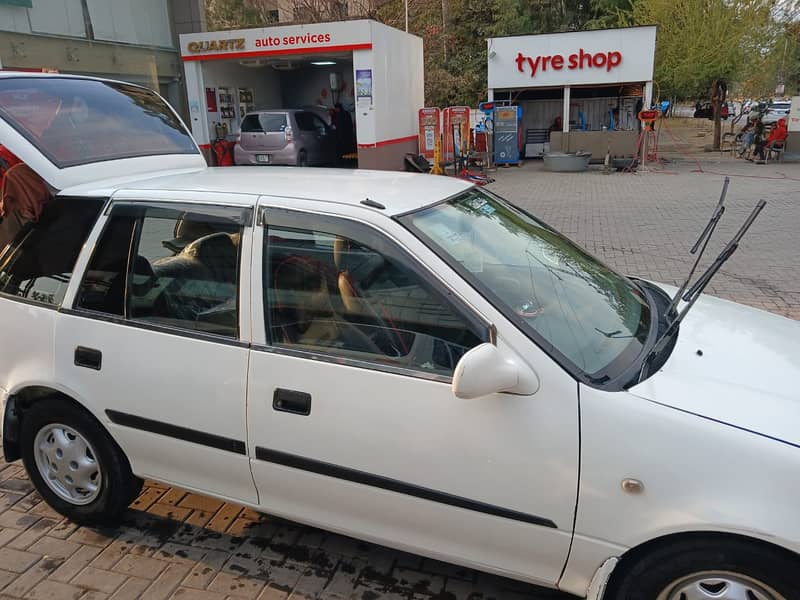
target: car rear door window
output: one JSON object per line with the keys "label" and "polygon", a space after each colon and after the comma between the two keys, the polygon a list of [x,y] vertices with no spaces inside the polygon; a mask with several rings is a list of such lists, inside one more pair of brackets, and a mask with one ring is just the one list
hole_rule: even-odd
{"label": "car rear door window", "polygon": [[244,133],[250,133],[263,132],[264,130],[257,114],[250,114],[245,117],[242,122],[241,127],[241,131]]}
{"label": "car rear door window", "polygon": [[202,207],[183,210],[153,206],[120,205],[114,208],[89,265],[76,300],[76,307],[153,325],[227,337],[238,337],[238,305],[240,242],[246,218],[241,209],[219,209],[212,212]]}
{"label": "car rear door window", "polygon": [[45,204],[40,215],[30,220],[20,219],[18,213],[8,212],[0,219],[3,231],[14,229],[13,238],[4,247],[0,244],[0,293],[51,306],[59,306],[62,302],[81,248],[100,213],[105,200],[92,198],[64,198],[56,197]]}
{"label": "car rear door window", "polygon": [[275,346],[325,354],[441,376],[451,376],[456,364],[466,351],[483,341],[473,326],[425,282],[419,273],[409,268],[395,255],[390,256],[379,251],[375,247],[348,237],[322,231],[270,226],[265,249],[265,301],[270,338]]}

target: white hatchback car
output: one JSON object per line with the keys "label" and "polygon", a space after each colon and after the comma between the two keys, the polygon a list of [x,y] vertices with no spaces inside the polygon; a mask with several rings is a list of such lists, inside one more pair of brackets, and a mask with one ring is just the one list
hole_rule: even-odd
{"label": "white hatchback car", "polygon": [[800,394],[800,323],[703,295],[679,325],[666,288],[617,274],[539,220],[493,194],[455,179],[387,172],[311,170],[300,178],[296,169],[208,168],[178,116],[154,93],[128,84],[62,76],[0,75],[0,143],[25,164],[7,165],[0,230],[0,392],[4,454],[9,461],[22,458],[34,485],[52,507],[75,521],[89,523],[117,518],[148,477],[323,528],[594,599],[633,600],[791,600],[800,597]]}

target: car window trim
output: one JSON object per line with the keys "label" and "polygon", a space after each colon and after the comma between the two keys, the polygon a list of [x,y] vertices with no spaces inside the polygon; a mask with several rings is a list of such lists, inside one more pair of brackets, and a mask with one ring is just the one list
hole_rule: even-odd
{"label": "car window trim", "polygon": [[[236,336],[232,337],[219,335],[134,319],[128,317],[128,291],[134,265],[134,252],[138,251],[142,222],[149,207],[164,208],[178,212],[192,212],[201,216],[205,214],[203,209],[210,209],[220,213],[230,210],[232,217],[237,210],[241,221],[237,223],[244,229],[252,226],[254,212],[252,207],[229,204],[213,204],[186,202],[137,201],[128,199],[116,201],[112,198],[105,206],[102,212],[105,220],[100,231],[91,248],[86,265],[80,275],[79,291],[82,287],[98,245],[115,216],[128,216],[136,219],[129,246],[126,269],[123,316],[114,315],[75,306],[78,298],[77,292],[70,307],[52,307],[60,312],[132,327],[240,347],[250,347],[250,342],[242,339],[242,331],[237,318]],[[240,247],[237,259],[237,285],[236,300],[237,316],[241,317],[242,294],[242,258],[243,252]],[[124,207],[122,215],[114,215],[117,206]],[[126,208],[135,208],[135,212],[124,214]],[[92,229],[98,225],[96,221]],[[251,276],[248,270],[246,276]]]}
{"label": "car window trim", "polygon": [[253,227],[253,206],[184,201],[174,202],[142,199],[142,200],[127,199],[111,200],[104,209],[103,214],[110,216],[113,209],[119,211],[122,216],[130,216],[140,218],[144,216],[148,209],[162,210],[168,213],[172,212],[178,213],[178,217],[164,216],[158,218],[178,218],[185,213],[190,213],[200,216],[209,217],[216,220],[210,222],[231,222],[246,227]]}
{"label": "car window trim", "polygon": [[36,307],[58,311],[61,306],[42,302],[41,302],[20,296],[15,295],[4,292],[0,292],[0,299],[5,299]]}
{"label": "car window trim", "polygon": [[80,317],[134,328],[162,333],[225,345],[246,348],[250,348],[250,343],[246,340],[204,332],[191,330],[152,322],[120,317],[103,312],[80,308],[62,308],[55,309],[61,314]]}
{"label": "car window trim", "polygon": [[266,353],[293,357],[357,368],[425,380],[450,385],[452,381],[452,376],[426,372],[421,370],[366,360],[362,360],[316,350],[299,349],[280,345],[250,344],[251,350]]}
{"label": "car window trim", "polygon": [[[395,240],[384,231],[370,223],[346,216],[315,213],[310,211],[260,205],[257,224],[264,230],[265,240],[270,226],[328,233],[332,235],[343,235],[357,241],[352,235],[353,230],[366,230],[382,239],[402,265],[410,270],[426,283],[435,297],[469,325],[476,336],[484,343],[496,343],[496,327],[478,314],[453,290],[433,274],[424,264],[409,253]],[[422,370],[357,359],[320,351],[291,348],[275,344],[272,338],[271,324],[265,291],[263,285],[266,253],[262,242],[259,286],[261,290],[261,308],[265,315],[265,344],[252,345],[254,350],[327,362],[448,384],[452,382],[452,376],[426,372]],[[326,224],[333,225],[333,231],[326,229]]]}

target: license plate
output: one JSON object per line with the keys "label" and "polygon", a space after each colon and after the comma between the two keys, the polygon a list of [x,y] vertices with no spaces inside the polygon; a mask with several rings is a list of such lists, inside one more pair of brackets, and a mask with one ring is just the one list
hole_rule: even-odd
{"label": "license plate", "polygon": [[258,154],[260,155],[256,155],[256,161],[260,163],[270,163],[270,155]]}

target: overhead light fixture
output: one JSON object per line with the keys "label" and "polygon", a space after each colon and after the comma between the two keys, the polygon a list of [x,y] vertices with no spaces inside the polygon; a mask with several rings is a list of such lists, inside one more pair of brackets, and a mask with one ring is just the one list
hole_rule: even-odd
{"label": "overhead light fixture", "polygon": [[334,61],[313,61],[309,64],[311,64],[315,66],[329,66],[334,65],[337,63]]}

